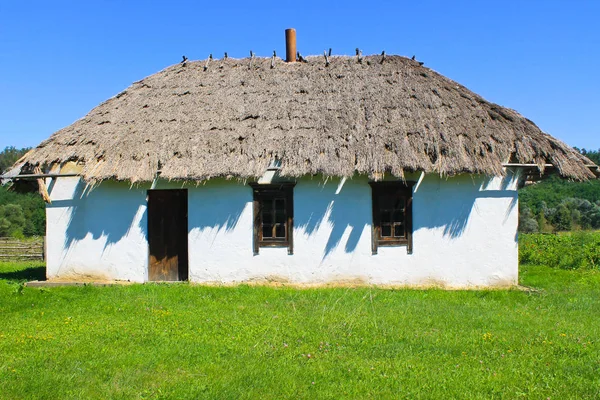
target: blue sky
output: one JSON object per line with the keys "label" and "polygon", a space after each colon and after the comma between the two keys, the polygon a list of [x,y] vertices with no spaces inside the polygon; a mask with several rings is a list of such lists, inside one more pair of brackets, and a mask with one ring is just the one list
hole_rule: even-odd
{"label": "blue sky", "polygon": [[184,54],[191,59],[205,59],[210,53],[219,58],[226,50],[230,57],[246,57],[251,49],[259,56],[284,55],[284,28],[293,27],[297,29],[299,50],[305,55],[320,54],[331,46],[334,54],[353,54],[356,47],[362,48],[363,54],[386,53],[410,56],[415,55],[429,67],[477,92],[488,100],[517,110],[547,132],[571,145],[591,149],[600,149],[600,1],[507,0],[502,2],[480,1],[276,1],[271,2],[131,1],[46,1],[2,0],[0,4],[0,149],[12,144],[17,147],[35,146],[54,132],[82,117],[94,107],[138,80],[179,61]]}

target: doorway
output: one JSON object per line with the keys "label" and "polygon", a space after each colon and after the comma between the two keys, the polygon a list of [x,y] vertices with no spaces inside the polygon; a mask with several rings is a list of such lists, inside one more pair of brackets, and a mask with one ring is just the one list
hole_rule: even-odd
{"label": "doorway", "polygon": [[148,190],[148,230],[149,252],[149,270],[148,277],[149,281],[183,281],[188,279],[188,213],[187,190]]}

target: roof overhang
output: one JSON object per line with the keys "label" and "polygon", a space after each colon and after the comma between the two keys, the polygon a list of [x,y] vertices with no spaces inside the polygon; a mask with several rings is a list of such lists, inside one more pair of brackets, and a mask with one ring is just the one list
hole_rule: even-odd
{"label": "roof overhang", "polygon": [[[557,173],[557,168],[551,164],[546,164],[540,165],[536,164],[514,163],[505,163],[502,167],[520,169],[522,172],[523,184],[527,185],[528,184],[537,182]],[[590,164],[585,166],[600,180],[600,167],[594,164]]]}

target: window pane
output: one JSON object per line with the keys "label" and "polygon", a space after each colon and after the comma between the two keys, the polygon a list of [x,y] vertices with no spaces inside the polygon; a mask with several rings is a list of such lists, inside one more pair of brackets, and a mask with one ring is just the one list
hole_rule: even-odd
{"label": "window pane", "polygon": [[402,209],[400,210],[395,210],[393,214],[393,222],[404,222],[404,210]]}
{"label": "window pane", "polygon": [[391,222],[391,212],[387,210],[382,210],[380,214],[380,222],[383,223],[387,223]]}
{"label": "window pane", "polygon": [[384,237],[390,237],[391,235],[391,226],[389,225],[382,225],[381,228],[381,236]]}
{"label": "window pane", "polygon": [[262,214],[262,218],[263,224],[272,224],[273,222],[273,218],[272,211],[268,210],[264,210]]}
{"label": "window pane", "polygon": [[278,210],[276,211],[275,222],[278,223],[285,223],[286,217],[286,215],[285,210]]}
{"label": "window pane", "polygon": [[273,200],[271,199],[263,199],[262,202],[262,207],[263,211],[271,212],[273,207]]}
{"label": "window pane", "polygon": [[262,229],[262,234],[263,238],[272,238],[273,230],[272,225],[270,224],[263,224]]}
{"label": "window pane", "polygon": [[285,234],[285,225],[283,224],[280,224],[276,225],[276,237],[278,238],[282,238],[284,239],[286,235]]}
{"label": "window pane", "polygon": [[394,196],[393,196],[389,194],[383,194],[379,196],[379,208],[382,209],[392,209],[394,205]]}
{"label": "window pane", "polygon": [[400,196],[396,196],[394,200],[394,208],[397,209],[404,209],[404,201],[405,201],[404,197]]}
{"label": "window pane", "polygon": [[280,211],[284,211],[285,209],[285,199],[279,198],[278,199],[274,199],[275,206],[275,210]]}
{"label": "window pane", "polygon": [[394,227],[394,236],[397,237],[404,237],[405,235],[404,229],[404,225],[400,224],[396,224]]}

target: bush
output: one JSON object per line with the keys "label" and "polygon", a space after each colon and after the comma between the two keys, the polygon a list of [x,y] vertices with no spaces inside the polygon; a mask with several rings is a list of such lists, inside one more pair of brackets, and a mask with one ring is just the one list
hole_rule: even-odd
{"label": "bush", "polygon": [[522,263],[529,263],[564,269],[596,269],[600,268],[600,232],[589,232],[582,231],[573,233],[553,234],[523,234],[519,235],[519,261]]}

